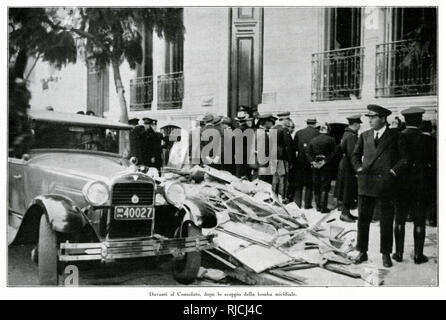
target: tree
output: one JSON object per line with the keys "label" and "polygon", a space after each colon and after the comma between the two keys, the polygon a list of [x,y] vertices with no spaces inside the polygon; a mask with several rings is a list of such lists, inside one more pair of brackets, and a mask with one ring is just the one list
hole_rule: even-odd
{"label": "tree", "polygon": [[[60,68],[68,63],[76,63],[77,51],[75,40],[70,32],[52,28],[48,21],[54,13],[42,8],[10,8],[8,20],[9,26],[9,38],[8,44],[9,54],[8,58],[9,66],[8,88],[9,126],[9,154],[15,156],[19,156],[26,151],[31,139],[30,129],[27,122],[27,112],[31,95],[26,86],[28,77],[36,63],[39,59],[48,62],[57,68]],[[29,72],[25,76],[25,72],[29,59],[33,57],[35,61]]]}
{"label": "tree", "polygon": [[112,66],[116,91],[119,99],[121,112],[120,117],[121,122],[127,123],[128,119],[127,105],[124,86],[121,79],[120,66],[125,59],[133,70],[142,60],[142,41],[141,30],[144,25],[146,32],[156,32],[159,37],[163,37],[169,41],[176,39],[184,34],[184,28],[182,20],[182,9],[178,8],[78,8],[70,13],[76,26],[67,26],[62,23],[51,22],[52,28],[68,31],[86,39],[85,52],[88,61],[92,62],[101,69],[108,65]]}

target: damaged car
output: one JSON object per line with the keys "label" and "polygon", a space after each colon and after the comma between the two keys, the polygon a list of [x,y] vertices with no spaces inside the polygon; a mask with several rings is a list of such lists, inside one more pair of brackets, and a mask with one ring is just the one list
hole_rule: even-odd
{"label": "damaged car", "polygon": [[38,265],[39,283],[43,285],[57,285],[65,265],[80,263],[84,261],[112,262],[121,259],[146,258],[163,255],[173,255],[172,268],[174,279],[185,284],[191,283],[196,279],[201,263],[201,251],[213,247],[213,235],[202,235],[202,228],[213,228],[217,224],[215,214],[209,206],[201,200],[187,197],[181,182],[160,178],[156,171],[137,165],[137,159],[129,157],[126,149],[131,126],[99,117],[42,110],[29,110],[32,132],[31,148],[19,156],[8,157],[9,185],[8,205],[10,245],[28,243],[36,244],[31,256]]}

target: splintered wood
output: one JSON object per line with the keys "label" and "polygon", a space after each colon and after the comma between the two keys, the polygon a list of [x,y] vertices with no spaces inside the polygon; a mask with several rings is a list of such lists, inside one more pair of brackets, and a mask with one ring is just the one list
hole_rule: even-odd
{"label": "splintered wood", "polygon": [[220,171],[207,166],[203,167],[195,166],[188,171],[184,169],[173,169],[168,172],[192,182],[184,185],[188,197],[198,197],[204,199],[215,212],[218,224],[216,228],[204,232],[216,234],[214,240],[217,246],[215,249],[205,251],[212,257],[229,269],[226,275],[248,284],[266,284],[301,285],[306,284],[306,278],[297,274],[310,269],[319,268],[357,279],[362,279],[371,285],[381,285],[385,274],[377,269],[366,269],[353,265],[348,253],[353,250],[356,237],[356,229],[347,229],[341,224],[336,224],[333,212],[315,220],[313,216],[307,216],[294,202],[284,205],[272,190],[271,185],[259,180],[252,181],[242,180],[225,171]]}

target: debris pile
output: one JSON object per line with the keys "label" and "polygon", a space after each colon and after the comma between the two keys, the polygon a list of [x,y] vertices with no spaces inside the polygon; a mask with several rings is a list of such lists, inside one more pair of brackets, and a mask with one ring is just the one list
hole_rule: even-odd
{"label": "debris pile", "polygon": [[[218,246],[214,249],[205,251],[212,257],[228,267],[227,277],[235,278],[243,283],[263,285],[274,284],[307,284],[305,277],[298,274],[300,270],[320,268],[353,278],[361,279],[372,285],[383,285],[384,271],[368,266],[354,266],[349,254],[353,250],[356,237],[356,229],[347,229],[336,223],[333,213],[324,215],[316,221],[309,221],[304,212],[294,202],[284,205],[272,190],[271,185],[260,180],[250,181],[240,179],[225,171],[220,171],[208,166],[202,167],[196,166],[189,169],[165,169],[166,174],[169,178],[182,180],[188,197],[198,197],[206,201],[215,211],[218,223],[217,228],[205,231],[216,234],[214,240]],[[221,274],[217,277],[203,277],[217,281],[226,278]]]}

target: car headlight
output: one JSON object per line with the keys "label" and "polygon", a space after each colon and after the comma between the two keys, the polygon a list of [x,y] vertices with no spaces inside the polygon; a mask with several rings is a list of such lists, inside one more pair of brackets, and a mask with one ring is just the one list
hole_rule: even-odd
{"label": "car headlight", "polygon": [[164,187],[164,195],[167,201],[171,204],[175,206],[181,206],[184,202],[186,198],[186,194],[184,189],[182,185],[178,183],[172,182],[174,183],[167,183]]}
{"label": "car headlight", "polygon": [[105,204],[109,199],[109,192],[108,187],[104,182],[98,181],[94,181],[88,183],[84,186],[83,191],[84,196],[89,203],[94,206],[99,206]]}

